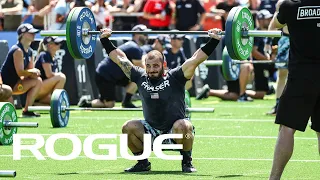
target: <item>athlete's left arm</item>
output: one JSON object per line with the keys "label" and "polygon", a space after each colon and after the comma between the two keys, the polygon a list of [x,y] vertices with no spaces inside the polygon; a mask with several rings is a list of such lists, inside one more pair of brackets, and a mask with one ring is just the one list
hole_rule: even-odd
{"label": "athlete's left arm", "polygon": [[222,36],[217,34],[222,31],[221,30],[215,28],[208,31],[208,33],[211,38],[207,43],[206,45],[198,49],[193,55],[193,56],[183,63],[182,68],[182,70],[186,79],[191,79],[191,78],[194,74],[195,70],[199,64],[200,64],[208,58],[214,50],[219,43]]}
{"label": "athlete's left arm", "polygon": [[[268,30],[274,30],[284,28],[282,27],[286,26],[285,19],[285,12],[282,12],[286,10],[284,9],[286,8],[280,6],[283,4],[283,0],[279,0],[276,5],[276,12],[275,12],[273,17],[272,20],[271,20],[269,25]],[[279,22],[281,21],[282,23]],[[281,7],[281,9],[279,8]]]}

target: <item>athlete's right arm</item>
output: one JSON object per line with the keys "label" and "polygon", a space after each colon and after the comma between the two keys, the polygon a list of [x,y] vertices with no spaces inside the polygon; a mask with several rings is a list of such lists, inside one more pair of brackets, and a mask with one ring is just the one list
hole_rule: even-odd
{"label": "athlete's right arm", "polygon": [[[268,30],[273,30],[280,29],[286,26],[285,22],[284,24],[279,22],[278,16],[281,4],[282,4],[284,0],[279,0],[276,5],[276,12],[275,12],[273,17],[269,25]],[[285,12],[281,12],[282,15]]]}
{"label": "athlete's right arm", "polygon": [[14,66],[18,76],[21,77],[21,76],[28,77],[33,75],[34,76],[38,76],[40,75],[40,71],[36,69],[29,69],[25,70],[24,67],[24,59],[22,50],[19,48],[13,53],[14,65]]}
{"label": "athlete's right arm", "polygon": [[102,33],[100,37],[100,40],[104,48],[108,54],[110,59],[120,67],[126,76],[130,79],[131,79],[131,70],[134,65],[132,63],[127,57],[125,53],[120,49],[115,47],[112,43],[108,38],[110,37],[112,32],[111,29],[107,28],[101,30]]}

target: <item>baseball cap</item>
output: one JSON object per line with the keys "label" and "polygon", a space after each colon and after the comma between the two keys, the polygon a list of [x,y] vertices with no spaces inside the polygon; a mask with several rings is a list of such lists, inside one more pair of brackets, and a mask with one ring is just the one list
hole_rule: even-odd
{"label": "baseball cap", "polygon": [[260,19],[268,19],[273,17],[273,13],[272,15],[268,10],[264,9],[262,10],[260,10],[257,14],[257,18]]}
{"label": "baseball cap", "polygon": [[17,29],[18,36],[19,35],[23,34],[21,33],[27,33],[25,32],[32,33],[37,33],[41,30],[37,29],[35,29],[32,25],[28,23],[23,23],[25,24],[21,24]]}
{"label": "baseball cap", "polygon": [[169,43],[168,39],[169,37],[162,35],[158,35],[156,39],[158,39],[159,42],[163,45],[167,44],[168,43]]}
{"label": "baseball cap", "polygon": [[47,36],[49,37],[45,37],[43,40],[44,45],[46,45],[51,42],[53,42],[57,44],[60,44],[62,41],[62,39],[56,36]]}
{"label": "baseball cap", "polygon": [[151,31],[151,29],[148,29],[147,26],[143,25],[144,24],[140,24],[135,26],[132,28],[132,31]]}
{"label": "baseball cap", "polygon": [[[185,37],[185,35],[183,34],[170,34],[170,38],[173,39],[181,39]],[[173,31],[178,31],[180,30],[172,29],[174,30],[170,30]]]}

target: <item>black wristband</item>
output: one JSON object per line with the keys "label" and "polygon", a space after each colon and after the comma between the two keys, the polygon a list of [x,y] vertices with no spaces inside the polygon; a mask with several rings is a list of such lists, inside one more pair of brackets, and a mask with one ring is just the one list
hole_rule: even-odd
{"label": "black wristband", "polygon": [[113,43],[107,38],[101,38],[100,41],[102,44],[107,53],[110,54],[110,52],[118,48],[116,47],[115,47]]}
{"label": "black wristband", "polygon": [[211,54],[219,43],[220,41],[216,39],[212,38],[210,38],[210,40],[202,47],[201,48],[202,51],[206,54],[208,55],[206,56],[210,56]]}

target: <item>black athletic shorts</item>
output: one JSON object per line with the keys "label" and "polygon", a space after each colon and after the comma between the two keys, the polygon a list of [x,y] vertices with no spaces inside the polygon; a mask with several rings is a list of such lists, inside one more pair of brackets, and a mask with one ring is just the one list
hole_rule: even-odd
{"label": "black athletic shorts", "polygon": [[130,82],[128,78],[124,78],[120,80],[115,82],[107,80],[97,73],[95,73],[95,82],[98,88],[100,95],[100,100],[103,101],[103,100],[110,101],[115,101],[116,99],[116,85],[123,86],[127,86],[129,83]]}
{"label": "black athletic shorts", "polygon": [[234,81],[226,81],[226,83],[228,87],[228,91],[233,93],[237,93],[235,94],[240,95],[240,90],[239,79],[238,79]]}
{"label": "black athletic shorts", "polygon": [[277,124],[281,124],[296,130],[304,132],[308,123],[309,118],[311,117],[312,124],[311,128],[316,131],[320,133],[320,89],[319,80],[312,80],[304,78],[301,75],[297,77],[288,77],[287,82],[282,95],[280,98],[277,114],[275,122]]}
{"label": "black athletic shorts", "polygon": [[276,67],[275,69],[274,64],[254,64],[254,81],[255,91],[263,91],[267,92],[269,89],[269,77],[273,76],[273,75],[276,71]]}

